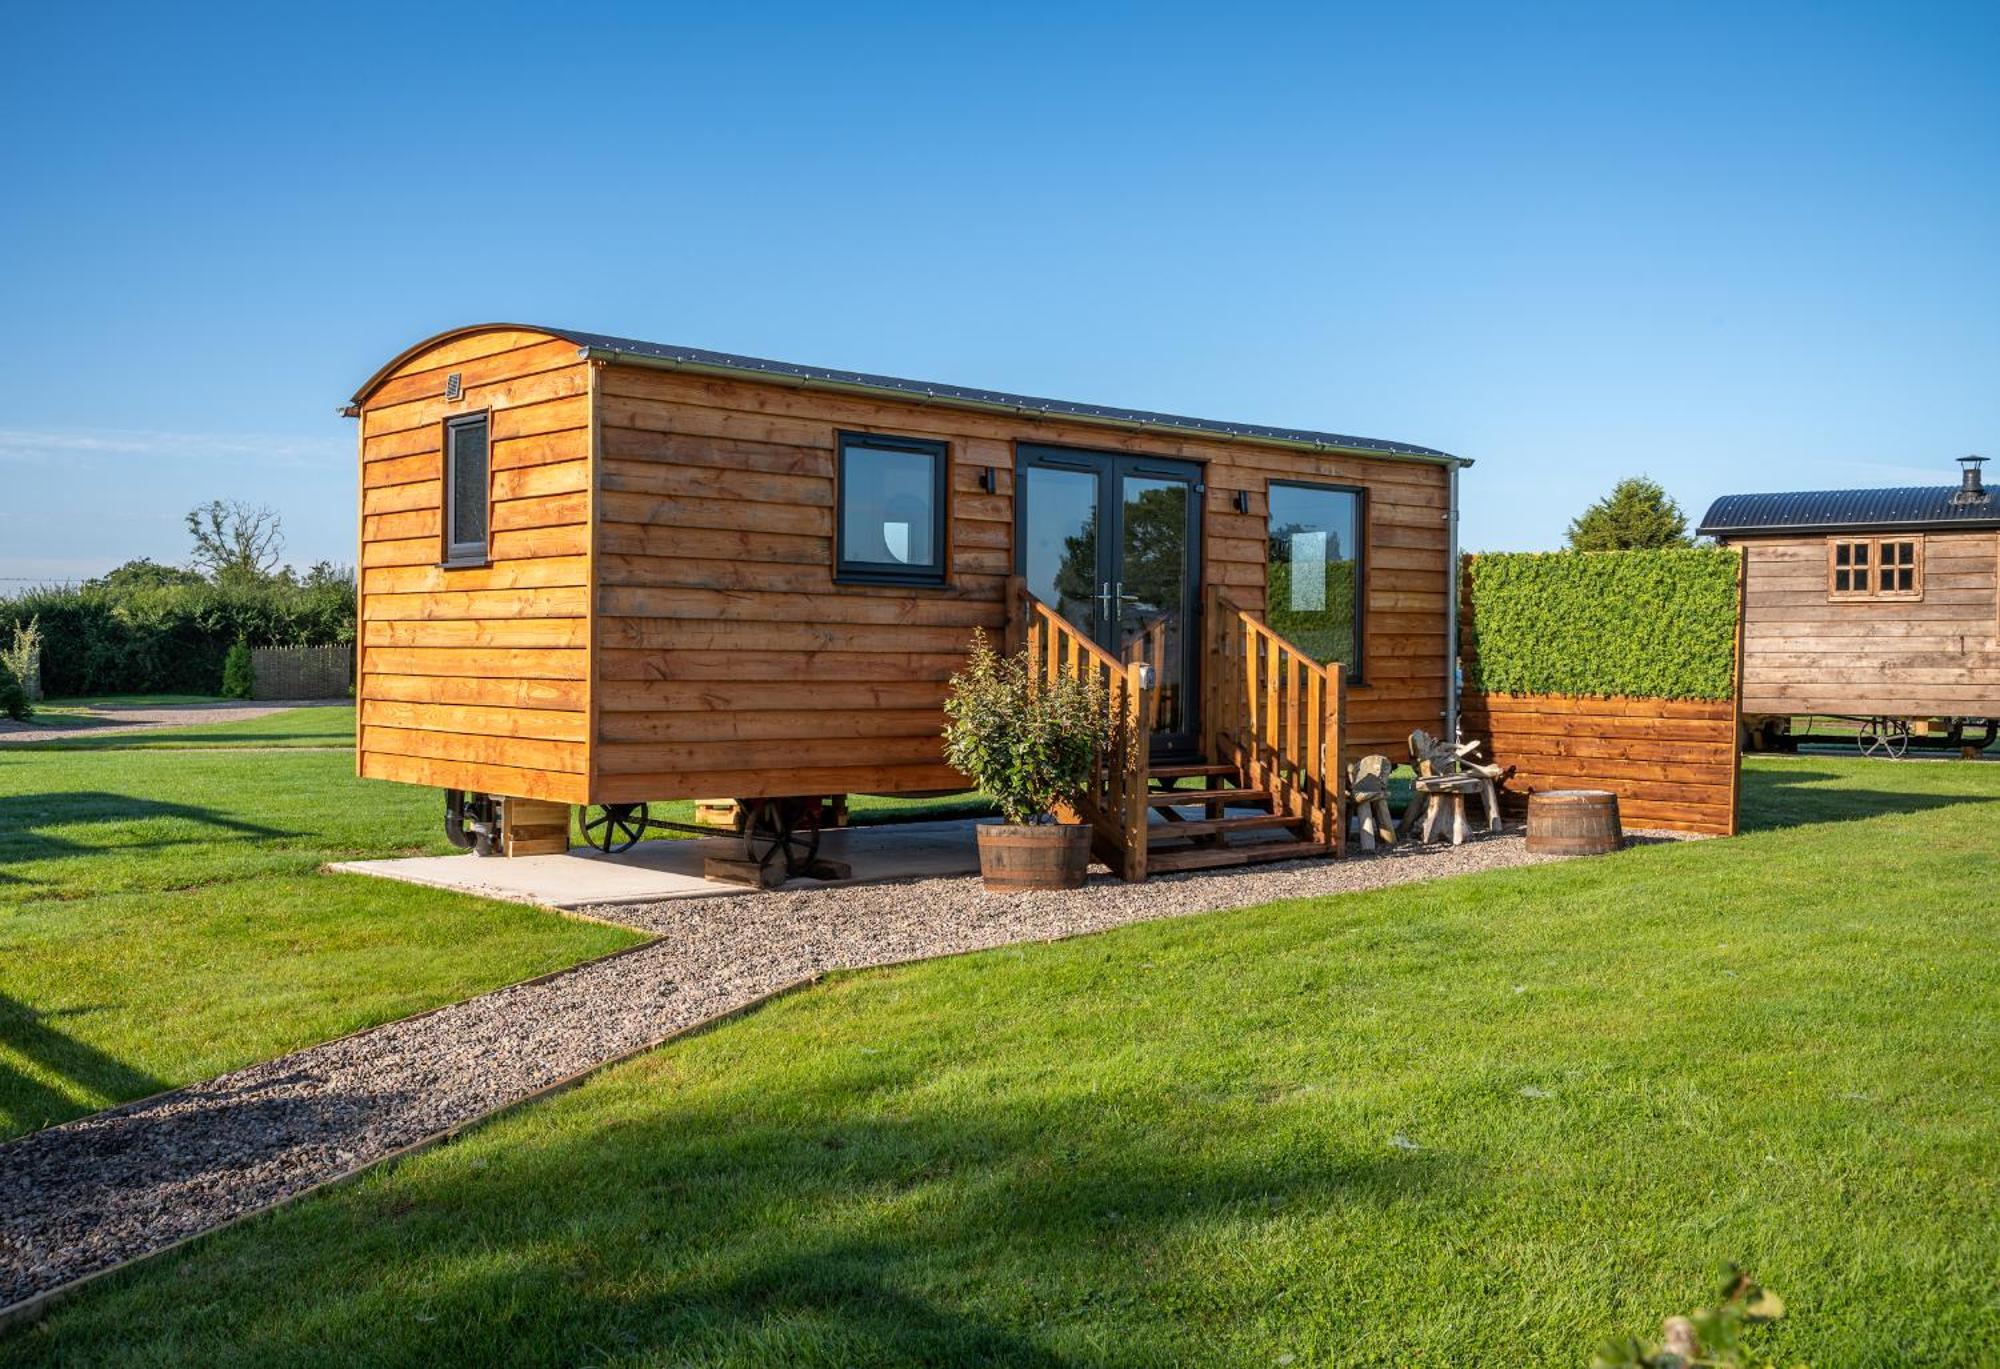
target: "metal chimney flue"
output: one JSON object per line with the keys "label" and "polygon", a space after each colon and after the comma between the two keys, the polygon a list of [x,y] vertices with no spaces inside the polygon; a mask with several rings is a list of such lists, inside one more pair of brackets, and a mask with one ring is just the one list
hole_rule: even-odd
{"label": "metal chimney flue", "polygon": [[1962,467],[1961,487],[1951,501],[1956,505],[1984,503],[1990,498],[1983,484],[1981,468],[1988,458],[1976,455],[1969,455],[1958,459]]}

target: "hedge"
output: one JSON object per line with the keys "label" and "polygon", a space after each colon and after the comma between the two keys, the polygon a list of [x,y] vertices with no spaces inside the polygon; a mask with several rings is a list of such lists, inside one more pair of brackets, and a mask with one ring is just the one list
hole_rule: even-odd
{"label": "hedge", "polygon": [[317,645],[353,642],[355,606],[352,583],[297,583],[274,580],[244,586],[166,585],[116,591],[96,586],[36,589],[0,602],[0,637],[11,634],[13,624],[39,618],[43,637],[42,682],[46,697],[134,693],[219,693],[227,651],[239,638],[258,645]]}
{"label": "hedge", "polygon": [[1675,549],[1652,551],[1481,554],[1466,558],[1464,606],[1467,687],[1491,693],[1729,701],[1734,696],[1739,553],[1725,549]]}

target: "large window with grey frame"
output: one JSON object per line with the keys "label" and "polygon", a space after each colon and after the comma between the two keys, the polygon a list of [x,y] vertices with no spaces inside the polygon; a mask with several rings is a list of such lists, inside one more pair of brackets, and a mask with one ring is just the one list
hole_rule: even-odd
{"label": "large window with grey frame", "polygon": [[1351,682],[1361,677],[1364,587],[1365,492],[1357,487],[1272,481],[1269,488],[1266,618],[1272,628],[1323,663],[1343,662]]}
{"label": "large window with grey frame", "polygon": [[948,470],[948,445],[938,441],[842,431],[838,436],[836,535],[836,579],[845,582],[942,586],[946,580],[946,485]]}
{"label": "large window with grey frame", "polygon": [[488,560],[490,487],[489,480],[489,415],[482,412],[451,417],[445,423],[444,563],[448,564],[483,564]]}

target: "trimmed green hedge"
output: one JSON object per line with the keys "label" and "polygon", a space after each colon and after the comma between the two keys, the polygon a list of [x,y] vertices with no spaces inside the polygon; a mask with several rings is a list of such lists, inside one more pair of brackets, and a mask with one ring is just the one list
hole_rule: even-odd
{"label": "trimmed green hedge", "polygon": [[311,583],[272,581],[242,586],[179,584],[119,590],[98,586],[35,589],[0,601],[0,636],[10,636],[13,625],[39,619],[43,638],[42,683],[45,695],[54,698],[100,694],[190,693],[215,694],[222,688],[225,656],[238,639],[262,645],[320,645],[352,642],[355,637],[355,601],[352,579],[339,578]]}
{"label": "trimmed green hedge", "polygon": [[1686,700],[1727,700],[1733,697],[1739,553],[1725,549],[1674,549],[1653,551],[1482,554],[1467,558],[1465,597],[1467,687],[1485,692],[1596,697],[1628,696]]}

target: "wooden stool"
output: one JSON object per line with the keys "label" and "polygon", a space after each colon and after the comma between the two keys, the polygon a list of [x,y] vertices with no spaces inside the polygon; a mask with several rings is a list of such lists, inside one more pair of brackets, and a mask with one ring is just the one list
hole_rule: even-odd
{"label": "wooden stool", "polygon": [[1388,778],[1395,765],[1389,758],[1380,754],[1365,756],[1349,768],[1349,800],[1354,810],[1354,820],[1361,847],[1365,852],[1377,849],[1378,838],[1392,846],[1395,842],[1395,824],[1388,802]]}

